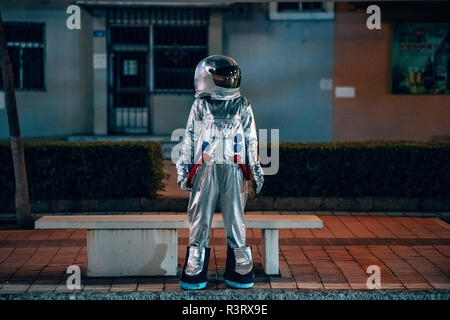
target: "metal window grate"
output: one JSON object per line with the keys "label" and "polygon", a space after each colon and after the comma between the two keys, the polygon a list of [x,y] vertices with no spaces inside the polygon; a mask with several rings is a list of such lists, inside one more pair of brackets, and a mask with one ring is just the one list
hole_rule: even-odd
{"label": "metal window grate", "polygon": [[294,10],[298,11],[300,8],[300,3],[298,2],[278,2],[277,5],[277,9],[279,12],[284,11]]}
{"label": "metal window grate", "polygon": [[126,44],[124,43],[133,44],[144,44],[148,45],[149,39],[149,28],[137,27],[130,27],[132,26],[124,27],[116,27],[114,26],[110,28],[110,39],[111,43],[118,44]]}
{"label": "metal window grate", "polygon": [[324,4],[321,2],[278,2],[277,5],[277,11],[279,12],[294,11],[298,11],[300,10],[304,12],[307,11],[325,11]]}
{"label": "metal window grate", "polygon": [[157,26],[153,28],[154,34],[154,42],[152,47],[154,59],[154,90],[158,91],[171,90],[194,90],[193,81],[195,66],[199,61],[207,56],[207,27],[175,26]]}
{"label": "metal window grate", "polygon": [[[39,23],[5,22],[4,26],[9,54],[12,63],[15,86],[18,89],[35,89],[40,90],[44,89],[44,23]],[[0,87],[3,88],[3,81],[1,73],[0,76]]]}
{"label": "metal window grate", "polygon": [[269,19],[274,20],[323,20],[334,19],[334,3],[330,1],[326,1],[322,2],[269,2]]}
{"label": "metal window grate", "polygon": [[6,37],[7,42],[23,42],[32,43],[34,42],[39,43],[43,43],[44,39],[43,38],[43,31],[44,27],[43,23],[33,23],[11,22],[5,22],[4,26]]}
{"label": "metal window grate", "polygon": [[209,13],[208,9],[148,8],[112,8],[107,10],[108,34],[109,72],[109,96],[108,100],[109,108],[109,133],[149,133],[149,123],[151,94],[158,93],[193,93],[193,82],[195,67],[200,60],[207,56],[208,50],[208,31]]}
{"label": "metal window grate", "polygon": [[209,18],[209,14],[208,9],[197,9],[175,8],[162,8],[116,8],[108,9],[108,23],[112,25],[134,25],[138,26],[159,25],[177,25],[182,26],[195,25],[199,26],[208,24]]}

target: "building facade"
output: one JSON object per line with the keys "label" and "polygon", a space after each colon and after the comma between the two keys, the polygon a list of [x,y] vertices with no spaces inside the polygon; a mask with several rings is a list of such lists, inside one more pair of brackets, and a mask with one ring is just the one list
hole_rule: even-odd
{"label": "building facade", "polygon": [[[243,71],[241,90],[252,104],[259,128],[280,129],[280,140],[284,142],[309,142],[355,140],[429,140],[435,137],[450,135],[450,95],[396,95],[390,91],[392,24],[405,14],[389,9],[391,17],[383,18],[380,30],[369,30],[366,26],[367,15],[365,8],[342,3],[314,3],[190,4],[186,3],[163,5],[159,3],[142,5],[132,2],[116,5],[110,1],[54,1],[2,1],[0,6],[8,37],[8,47],[13,60],[21,127],[24,138],[65,138],[73,136],[169,136],[176,128],[184,128],[193,99],[193,70],[198,61],[210,54],[225,54],[235,58]],[[71,29],[66,25],[73,12],[66,9],[74,3],[81,8],[80,29]],[[7,119],[3,100],[0,96],[0,140],[8,137]],[[429,12],[419,7],[406,19],[422,21]],[[336,93],[339,87],[350,88],[354,95],[342,97]],[[445,22],[448,17],[434,13],[432,18]]]}

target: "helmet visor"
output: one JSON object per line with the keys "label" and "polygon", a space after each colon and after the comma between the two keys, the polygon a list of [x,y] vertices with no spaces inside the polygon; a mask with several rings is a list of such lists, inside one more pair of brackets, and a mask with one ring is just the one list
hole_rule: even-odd
{"label": "helmet visor", "polygon": [[209,70],[212,75],[214,81],[216,85],[225,88],[238,88],[240,84],[241,74],[241,69],[237,66],[226,66],[228,67],[213,68]]}

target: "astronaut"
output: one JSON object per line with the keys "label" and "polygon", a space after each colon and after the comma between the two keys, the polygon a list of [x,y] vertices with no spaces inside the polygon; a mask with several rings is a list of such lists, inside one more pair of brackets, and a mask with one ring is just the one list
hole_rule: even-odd
{"label": "astronaut", "polygon": [[256,193],[259,193],[264,182],[263,172],[258,157],[258,142],[254,117],[251,105],[240,93],[241,70],[235,60],[227,56],[213,55],[202,60],[197,65],[194,78],[195,90],[195,100],[191,108],[179,158],[176,165],[178,177],[177,182],[183,190],[190,192],[188,214],[190,227],[189,242],[186,252],[186,259],[180,278],[180,288],[185,289],[202,289],[206,287],[208,266],[210,251],[209,245],[211,224],[216,205],[219,201],[226,233],[227,256],[224,280],[232,288],[249,288],[253,286],[254,277],[251,247],[246,246],[246,231],[244,209],[247,199],[247,181],[253,179],[256,187]]}

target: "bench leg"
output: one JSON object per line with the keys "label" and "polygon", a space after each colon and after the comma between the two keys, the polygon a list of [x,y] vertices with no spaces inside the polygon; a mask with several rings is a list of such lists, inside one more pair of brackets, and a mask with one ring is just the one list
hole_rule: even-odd
{"label": "bench leg", "polygon": [[87,245],[88,264],[87,273],[88,276],[110,277],[124,276],[176,275],[177,271],[178,235],[177,229],[119,229],[115,230],[101,229],[96,230],[88,230]]}
{"label": "bench leg", "polygon": [[279,275],[279,264],[278,241],[278,229],[262,229],[262,263],[266,274],[271,275]]}

